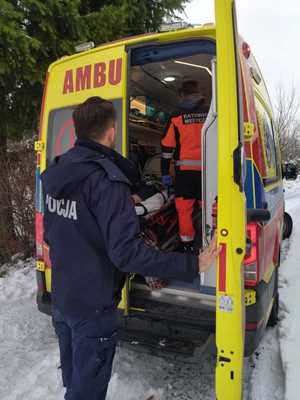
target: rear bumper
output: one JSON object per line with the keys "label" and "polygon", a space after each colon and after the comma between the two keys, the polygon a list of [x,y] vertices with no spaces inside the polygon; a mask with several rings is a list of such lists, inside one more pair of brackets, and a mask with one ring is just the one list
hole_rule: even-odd
{"label": "rear bumper", "polygon": [[[194,349],[200,345],[207,334],[215,332],[215,313],[206,311],[202,318],[199,314],[199,323],[196,324],[186,318],[183,320],[177,319],[173,321],[162,316],[156,317],[151,313],[143,312],[131,314],[125,319],[123,339],[126,341],[135,342],[147,346],[153,347],[153,341],[160,343],[159,339],[164,341],[164,347],[160,350],[168,350],[172,351],[172,343],[176,343],[179,351],[180,352],[192,353]],[[266,323],[262,323],[254,330],[246,330],[245,335],[245,345],[244,356],[247,357],[253,354],[257,348],[265,330]],[[181,351],[180,349],[185,349]]]}
{"label": "rear bumper", "polygon": [[[173,300],[174,305],[164,301],[163,296],[159,296],[156,300],[151,296],[141,292],[136,287],[135,295],[131,297],[130,305],[134,308],[126,319],[125,330],[129,335],[132,334],[132,340],[139,342],[147,342],[147,338],[159,336],[190,343],[192,347],[198,344],[198,337],[202,339],[202,333],[215,332],[215,307],[203,308],[204,304],[199,303],[197,309],[195,306],[196,301],[192,298],[194,307],[185,300],[186,308]],[[256,294],[256,303],[246,306],[246,319],[245,348],[244,355],[247,357],[254,353],[263,335],[268,320],[275,288],[275,271],[269,283],[262,282],[255,288]]]}
{"label": "rear bumper", "polygon": [[182,308],[171,306],[167,307],[167,312],[162,312],[162,308],[165,309],[165,304],[156,304],[156,308],[151,311],[130,311],[130,315],[124,318],[124,324],[121,339],[128,343],[141,346],[155,353],[157,351],[159,355],[170,352],[171,353],[192,356],[196,348],[200,348],[214,330],[215,326],[215,317],[213,312],[205,311],[200,312],[196,310],[186,309],[191,317],[191,311],[196,311],[198,319],[194,316],[194,318],[189,318]]}

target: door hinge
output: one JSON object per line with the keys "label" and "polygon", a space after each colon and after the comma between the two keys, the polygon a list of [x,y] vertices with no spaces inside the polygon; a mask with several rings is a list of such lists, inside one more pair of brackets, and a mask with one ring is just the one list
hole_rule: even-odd
{"label": "door hinge", "polygon": [[248,138],[248,140],[252,138],[254,134],[255,129],[255,125],[254,124],[249,122],[245,122],[244,125],[244,136],[247,141]]}
{"label": "door hinge", "polygon": [[37,140],[39,141],[35,141],[34,146],[34,148],[36,152],[40,152],[44,150],[45,146],[45,143],[43,141]]}
{"label": "door hinge", "polygon": [[245,289],[245,295],[244,293],[245,299],[245,305],[248,306],[255,304],[256,304],[256,291],[253,289]]}
{"label": "door hinge", "polygon": [[43,261],[38,260],[37,262],[36,260],[36,270],[43,272],[45,271],[45,262]]}

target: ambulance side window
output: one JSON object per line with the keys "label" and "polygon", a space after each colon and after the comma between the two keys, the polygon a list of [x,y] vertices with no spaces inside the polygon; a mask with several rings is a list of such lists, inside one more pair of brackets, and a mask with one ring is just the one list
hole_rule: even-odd
{"label": "ambulance side window", "polygon": [[261,112],[258,113],[258,116],[261,134],[262,142],[264,150],[264,155],[266,167],[266,181],[273,180],[280,177],[280,171],[278,167],[279,163],[279,155],[277,149],[274,131],[272,122],[267,112],[261,109]]}
{"label": "ambulance side window", "polygon": [[276,172],[276,149],[274,139],[273,130],[271,122],[267,115],[265,114],[263,119],[264,129],[264,135],[266,154],[268,167],[271,171],[272,175],[274,176]]}

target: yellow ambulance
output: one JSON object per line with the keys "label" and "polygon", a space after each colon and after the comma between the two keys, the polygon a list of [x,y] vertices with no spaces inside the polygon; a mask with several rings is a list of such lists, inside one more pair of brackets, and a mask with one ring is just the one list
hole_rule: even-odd
{"label": "yellow ambulance", "polygon": [[272,107],[263,77],[249,46],[237,33],[234,0],[215,0],[216,23],[180,30],[138,36],[99,46],[61,59],[50,65],[46,79],[42,107],[39,139],[34,146],[37,153],[36,227],[38,306],[42,312],[50,313],[51,295],[51,263],[47,246],[43,240],[43,206],[40,175],[54,157],[68,150],[76,140],[72,117],[73,107],[94,95],[113,101],[119,117],[116,150],[128,158],[133,150],[142,148],[147,157],[143,173],[159,174],[160,143],[167,119],[178,107],[178,90],[184,80],[196,80],[209,110],[202,132],[202,186],[203,198],[202,217],[198,220],[198,227],[204,246],[210,240],[217,198],[217,233],[222,252],[214,268],[202,277],[202,284],[188,286],[178,282],[171,282],[161,290],[152,291],[142,277],[129,275],[120,307],[123,311],[127,336],[140,341],[147,337],[166,337],[178,346],[183,342],[189,349],[199,344],[200,331],[216,331],[217,360],[216,375],[216,395],[219,400],[239,400],[242,396],[243,354],[249,355],[255,350],[268,322],[272,325],[276,324],[278,307],[278,273],[284,209],[279,142],[273,127]]}

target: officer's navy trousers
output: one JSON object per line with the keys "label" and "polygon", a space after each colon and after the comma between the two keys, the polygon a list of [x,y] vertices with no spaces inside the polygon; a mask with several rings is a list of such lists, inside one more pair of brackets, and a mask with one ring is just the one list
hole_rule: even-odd
{"label": "officer's navy trousers", "polygon": [[58,337],[60,354],[63,384],[66,388],[65,400],[105,400],[109,381],[111,377],[113,358],[114,358],[118,334],[118,328],[119,324],[117,310],[112,310],[99,313],[99,315],[90,319],[84,319],[67,317],[57,310],[53,310],[53,322],[56,333]]}

